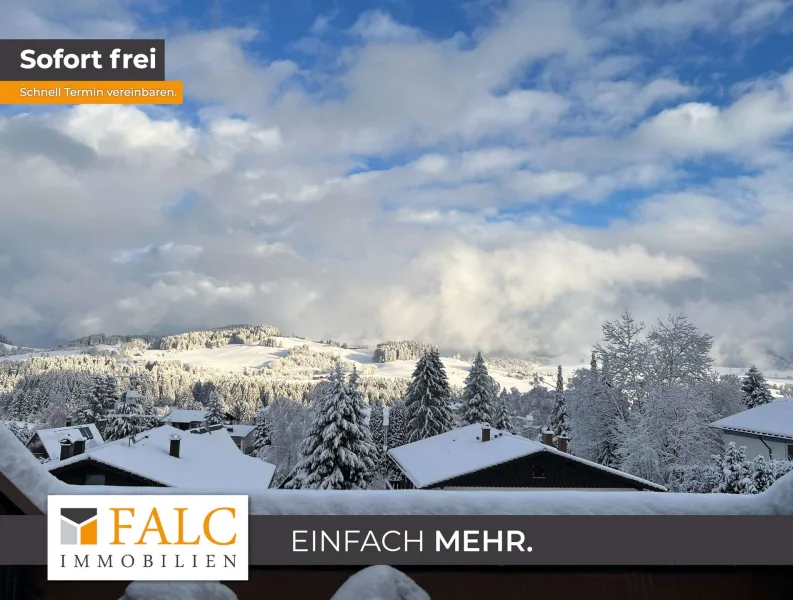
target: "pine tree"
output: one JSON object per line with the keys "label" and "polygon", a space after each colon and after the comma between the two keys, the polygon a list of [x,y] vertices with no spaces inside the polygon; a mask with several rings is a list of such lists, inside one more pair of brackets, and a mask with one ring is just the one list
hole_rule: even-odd
{"label": "pine tree", "polygon": [[210,393],[206,407],[207,411],[205,418],[205,423],[207,426],[221,424],[224,422],[224,412],[222,408],[222,399],[219,393],[215,388]]}
{"label": "pine tree", "polygon": [[472,364],[471,370],[466,378],[462,398],[463,408],[462,425],[468,425],[486,423],[491,424],[494,420],[496,383],[490,375],[481,353],[478,352]]}
{"label": "pine tree", "polygon": [[729,442],[721,461],[721,478],[714,492],[719,493],[740,494],[745,489],[747,481],[749,477],[749,465],[745,455],[746,448],[742,446],[737,448],[733,442]]}
{"label": "pine tree", "polygon": [[570,430],[568,422],[568,418],[564,393],[564,383],[562,367],[560,364],[557,369],[557,375],[554,404],[551,419],[550,428],[553,432],[555,437],[563,435],[570,437]]}
{"label": "pine tree", "polygon": [[254,419],[253,440],[252,444],[253,450],[253,455],[259,458],[264,458],[263,454],[267,446],[271,446],[270,429],[269,422],[266,416],[266,410],[264,406],[256,415]]}
{"label": "pine tree", "polygon": [[502,390],[502,392],[497,398],[495,402],[494,414],[492,418],[492,426],[499,431],[504,431],[510,433],[514,433],[514,428],[507,400],[506,390]]}
{"label": "pine tree", "polygon": [[743,493],[752,494],[760,493],[768,489],[776,480],[773,466],[760,454],[750,463],[748,481],[744,488]]}
{"label": "pine tree", "polygon": [[126,398],[118,401],[113,412],[115,416],[111,417],[108,425],[105,429],[104,436],[105,441],[113,441],[136,435],[144,430],[144,420],[140,418],[143,413],[143,407],[139,402]]}
{"label": "pine tree", "polygon": [[292,489],[337,490],[365,489],[371,479],[375,465],[375,451],[369,429],[365,424],[365,415],[362,396],[358,390],[357,373],[349,385],[345,380],[341,365],[337,364],[331,373],[325,395],[314,408],[314,417],[301,448],[301,458],[289,482],[285,487]]}
{"label": "pine tree", "polygon": [[101,434],[105,437],[105,428],[112,424],[113,419],[108,419],[107,414],[115,409],[119,399],[118,381],[113,375],[99,375],[94,378],[93,385],[93,391],[87,406],[79,416],[80,423],[95,423]]}
{"label": "pine tree", "polygon": [[105,375],[96,377],[94,387],[94,396],[96,403],[103,408],[105,413],[114,409],[119,399],[118,382],[115,376],[109,375]]}
{"label": "pine tree", "polygon": [[408,423],[407,408],[404,400],[396,400],[389,408],[389,421],[388,426],[385,431],[387,438],[387,445],[389,449],[399,447],[408,443]]}
{"label": "pine tree", "polygon": [[451,392],[444,366],[436,349],[432,349],[425,352],[418,362],[409,385],[405,401],[408,422],[407,427],[407,442],[410,443],[452,430],[453,422],[452,413],[449,405],[451,396]]}
{"label": "pine tree", "polygon": [[744,405],[749,409],[772,402],[773,397],[764,376],[755,366],[751,366],[744,379],[741,388],[744,394]]}

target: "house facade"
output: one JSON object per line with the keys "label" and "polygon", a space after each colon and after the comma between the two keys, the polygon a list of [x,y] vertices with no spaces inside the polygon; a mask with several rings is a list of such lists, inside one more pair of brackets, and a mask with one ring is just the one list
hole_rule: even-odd
{"label": "house facade", "polygon": [[779,399],[770,403],[755,407],[727,417],[711,424],[713,428],[720,430],[725,445],[733,443],[738,447],[745,446],[747,459],[752,460],[758,456],[771,460],[793,460],[793,399]]}
{"label": "house facade", "polygon": [[389,455],[404,476],[390,483],[393,489],[424,489],[466,491],[482,490],[523,491],[579,490],[594,491],[667,491],[663,486],[599,464],[576,457],[551,445],[550,439],[545,444],[493,429],[486,424],[468,426],[389,450]]}

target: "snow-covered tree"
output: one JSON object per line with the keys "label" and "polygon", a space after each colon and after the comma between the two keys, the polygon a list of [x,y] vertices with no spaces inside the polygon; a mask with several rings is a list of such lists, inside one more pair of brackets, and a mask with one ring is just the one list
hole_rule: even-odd
{"label": "snow-covered tree", "polygon": [[337,365],[330,374],[326,396],[314,407],[313,421],[301,448],[301,458],[286,487],[290,489],[338,490],[366,488],[373,475],[375,452],[369,429],[365,424],[365,415],[362,400],[355,381],[351,385],[346,382],[341,365]]}
{"label": "snow-covered tree", "polygon": [[624,393],[631,403],[640,400],[643,381],[647,374],[650,356],[647,343],[640,336],[645,328],[644,323],[636,322],[630,312],[625,311],[620,318],[612,321],[604,321],[602,325],[602,341],[595,346],[596,353],[601,362],[607,361],[610,366],[611,380],[616,389]]}
{"label": "snow-covered tree", "polygon": [[510,413],[509,406],[507,401],[506,390],[503,390],[502,394],[498,396],[495,402],[494,411],[491,424],[495,429],[511,433],[515,432],[512,416]]}
{"label": "snow-covered tree", "polygon": [[473,362],[469,373],[466,378],[462,398],[463,409],[462,420],[463,425],[486,423],[492,423],[494,419],[496,388],[496,383],[490,375],[482,355],[478,352]]}
{"label": "snow-covered tree", "polygon": [[449,384],[445,369],[437,350],[433,349],[425,352],[418,361],[410,382],[405,400],[407,415],[407,442],[410,443],[449,431],[453,426],[452,412],[449,405],[451,393]]}
{"label": "snow-covered tree", "polygon": [[663,485],[671,486],[673,482],[680,479],[684,468],[704,467],[709,464],[712,455],[721,451],[722,443],[719,432],[708,426],[713,419],[708,399],[690,387],[677,384],[672,386],[655,385],[647,389],[640,410],[632,410],[627,419],[618,428],[619,445],[617,451],[619,468],[627,472]]}
{"label": "snow-covered tree", "polygon": [[118,401],[109,420],[103,436],[106,442],[133,436],[144,430],[144,420],[140,416],[144,414],[143,405],[136,400],[125,397]]}
{"label": "snow-covered tree", "polygon": [[713,361],[710,355],[713,339],[710,335],[702,333],[683,315],[670,315],[665,323],[659,320],[648,335],[647,340],[651,356],[652,370],[652,380],[656,383],[670,385],[677,383],[689,383],[707,380]]}
{"label": "snow-covered tree", "polygon": [[294,469],[299,460],[301,444],[306,437],[306,432],[310,422],[310,411],[307,405],[290,397],[280,396],[268,404],[264,410],[264,414],[269,431],[270,444],[261,449],[259,457],[277,466],[271,486],[278,487]]}
{"label": "snow-covered tree", "polygon": [[266,414],[266,410],[264,406],[254,418],[254,428],[252,434],[253,442],[252,440],[253,455],[259,458],[263,458],[264,453],[267,447],[271,445],[269,421]]}
{"label": "snow-covered tree", "polygon": [[56,428],[65,426],[70,416],[70,411],[66,401],[62,396],[53,390],[49,395],[48,401],[46,407],[43,412],[41,420],[44,428]]}
{"label": "snow-covered tree", "polygon": [[387,444],[389,449],[399,447],[408,443],[408,417],[406,403],[402,400],[397,400],[389,406],[389,423],[386,431],[387,439]]}
{"label": "snow-covered tree", "polygon": [[114,408],[119,399],[118,379],[111,375],[101,375],[96,377],[94,382],[93,399],[97,415],[100,411],[102,416]]}
{"label": "snow-covered tree", "polygon": [[206,407],[207,412],[205,417],[206,425],[211,425],[222,424],[224,421],[223,401],[219,392],[214,388],[210,393]]}
{"label": "snow-covered tree", "polygon": [[735,443],[730,442],[726,448],[721,463],[721,477],[717,486],[713,491],[716,493],[740,494],[746,489],[750,473],[749,464],[746,457],[746,449],[744,446],[736,447]]}
{"label": "snow-covered tree", "polygon": [[21,426],[11,421],[9,421],[4,423],[0,423],[0,426],[4,425],[18,438],[23,444],[27,444],[27,443],[33,435],[33,431],[27,427]]}
{"label": "snow-covered tree", "polygon": [[752,494],[760,493],[768,489],[773,484],[776,479],[773,465],[760,454],[750,463],[748,481],[744,486],[743,493]]}
{"label": "snow-covered tree", "polygon": [[618,461],[617,450],[621,441],[619,429],[628,416],[629,404],[627,397],[610,383],[607,369],[601,370],[593,353],[590,369],[580,369],[575,372],[565,395],[570,421],[570,430],[571,448],[576,455],[609,466],[615,466]]}
{"label": "snow-covered tree", "polygon": [[570,431],[564,392],[564,383],[562,365],[557,366],[557,374],[553,410],[550,421],[550,428],[556,437],[563,435],[570,437]]}
{"label": "snow-covered tree", "polygon": [[751,366],[743,380],[741,388],[744,395],[744,404],[747,410],[773,401],[773,396],[766,380],[764,376],[755,366]]}

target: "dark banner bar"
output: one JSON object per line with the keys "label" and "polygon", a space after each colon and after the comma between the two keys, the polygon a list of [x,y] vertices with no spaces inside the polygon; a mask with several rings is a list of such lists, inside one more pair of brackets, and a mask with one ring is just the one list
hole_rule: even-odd
{"label": "dark banner bar", "polygon": [[0,44],[0,81],[161,81],[165,81],[165,39],[1,39]]}
{"label": "dark banner bar", "polygon": [[[253,516],[250,521],[250,566],[360,566],[377,564],[441,566],[464,565],[556,565],[621,566],[792,565],[793,518],[785,516],[375,516]],[[46,522],[44,517],[0,517],[0,565],[46,565]]]}

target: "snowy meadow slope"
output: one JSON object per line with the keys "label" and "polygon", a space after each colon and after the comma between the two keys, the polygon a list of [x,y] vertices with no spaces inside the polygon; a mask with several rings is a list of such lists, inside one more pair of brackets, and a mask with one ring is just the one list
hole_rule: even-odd
{"label": "snowy meadow slope", "polygon": [[[345,348],[322,342],[317,342],[298,337],[275,337],[280,347],[270,347],[257,344],[230,344],[226,346],[185,350],[147,350],[132,358],[133,361],[173,361],[205,369],[231,373],[256,372],[277,379],[290,379],[288,370],[273,368],[288,355],[290,349],[305,346],[313,353],[329,354],[354,364],[366,375],[395,379],[410,379],[417,360],[402,360],[379,362],[373,360],[373,348]],[[519,374],[497,359],[490,359],[488,367],[493,378],[504,388],[527,392],[534,384],[535,374],[539,379],[539,383],[550,389],[554,385],[556,358],[532,358],[514,360],[521,366]],[[0,357],[0,361],[23,361],[37,357],[64,357],[84,354],[95,355],[121,355],[121,346],[104,344],[54,349],[39,349],[1,344],[11,354]],[[451,386],[462,386],[471,366],[470,358],[442,356]],[[793,370],[771,370],[765,373],[769,384],[779,386],[793,382]],[[561,366],[567,377],[576,370],[587,366],[589,357],[582,357],[578,363],[571,363],[565,356]],[[742,376],[750,366],[740,367],[713,366],[715,373]]]}

